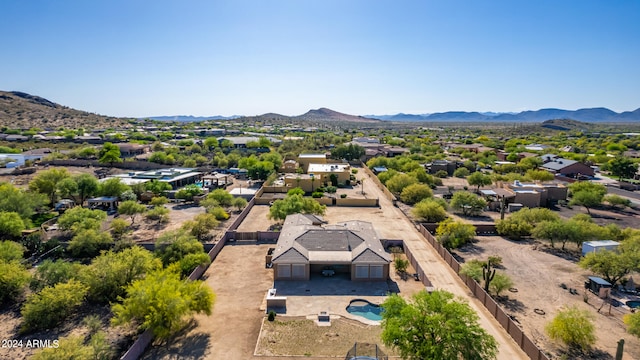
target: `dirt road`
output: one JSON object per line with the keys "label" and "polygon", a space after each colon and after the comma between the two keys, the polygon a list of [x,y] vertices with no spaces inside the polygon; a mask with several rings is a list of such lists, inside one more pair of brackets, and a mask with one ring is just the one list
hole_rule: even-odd
{"label": "dirt road", "polygon": [[[410,248],[416,259],[422,266],[427,276],[436,288],[449,291],[467,300],[472,308],[476,311],[480,318],[480,324],[495,338],[499,345],[498,359],[510,360],[515,359],[529,359],[526,355],[493,317],[471,293],[463,282],[424,239],[415,227],[398,208],[394,207],[390,200],[385,197],[381,190],[377,188],[371,179],[364,182],[369,185],[365,191],[372,197],[379,196],[381,207],[378,214],[378,219],[373,222],[377,230],[383,238],[393,239],[402,238],[406,247]],[[352,216],[359,216],[362,212],[355,210]],[[326,217],[330,221],[334,221]]]}

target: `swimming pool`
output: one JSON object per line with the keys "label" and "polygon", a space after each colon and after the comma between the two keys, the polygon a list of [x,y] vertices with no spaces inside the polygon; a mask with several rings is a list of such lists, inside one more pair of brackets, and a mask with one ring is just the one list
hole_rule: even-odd
{"label": "swimming pool", "polygon": [[346,309],[350,314],[361,316],[369,320],[378,321],[382,321],[382,315],[383,309],[378,305],[362,299],[355,299],[350,301],[350,302]]}
{"label": "swimming pool", "polygon": [[626,305],[631,308],[640,308],[640,300],[631,300],[626,302]]}

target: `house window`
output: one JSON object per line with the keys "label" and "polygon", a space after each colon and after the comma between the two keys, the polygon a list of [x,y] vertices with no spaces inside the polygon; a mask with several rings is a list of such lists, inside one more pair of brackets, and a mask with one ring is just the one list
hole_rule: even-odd
{"label": "house window", "polygon": [[381,265],[371,265],[370,268],[370,278],[381,279],[382,279],[383,275],[383,266]]}
{"label": "house window", "polygon": [[360,279],[369,277],[369,266],[367,265],[356,265],[356,272],[355,277]]}
{"label": "house window", "polygon": [[277,266],[278,276],[280,278],[290,278],[291,276],[291,266],[288,264],[280,264]]}
{"label": "house window", "polygon": [[292,267],[293,278],[304,278],[305,276],[305,265],[303,264],[293,264]]}

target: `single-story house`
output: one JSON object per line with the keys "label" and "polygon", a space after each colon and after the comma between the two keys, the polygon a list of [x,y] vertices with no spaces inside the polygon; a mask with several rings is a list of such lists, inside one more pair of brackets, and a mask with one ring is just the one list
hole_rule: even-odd
{"label": "single-story house", "polygon": [[292,214],[286,218],[272,258],[274,273],[274,280],[309,280],[312,275],[335,276],[347,276],[353,281],[384,281],[388,278],[391,259],[389,255],[385,250],[372,224],[364,221],[350,221],[329,225],[319,217],[314,215]]}
{"label": "single-story house", "polygon": [[117,145],[120,151],[121,157],[126,158],[144,154],[151,150],[151,145],[132,143],[118,143]]}
{"label": "single-story house", "polygon": [[552,160],[542,163],[541,169],[543,169],[553,173],[568,177],[575,177],[579,175],[592,176],[595,174],[594,169],[587,165],[574,160],[566,159],[557,157]]}
{"label": "single-story house", "polygon": [[113,178],[119,178],[121,182],[127,185],[134,185],[134,184],[147,182],[152,180],[156,180],[162,182],[166,182],[170,184],[174,190],[187,185],[192,184],[202,179],[203,174],[190,168],[165,168],[167,169],[162,169],[146,171],[134,171],[124,174],[119,174],[100,179],[102,181]]}

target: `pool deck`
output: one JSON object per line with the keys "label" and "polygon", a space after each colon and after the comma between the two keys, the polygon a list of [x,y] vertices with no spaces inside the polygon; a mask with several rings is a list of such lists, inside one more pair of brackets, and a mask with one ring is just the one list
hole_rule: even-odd
{"label": "pool deck", "polygon": [[[384,282],[360,282],[352,281],[346,276],[336,276],[331,277],[313,276],[310,281],[276,281],[274,285],[278,296],[287,296],[287,304],[286,311],[281,316],[307,317],[314,320],[321,311],[325,311],[329,313],[332,319],[343,317],[359,321],[369,325],[379,325],[381,321],[370,320],[360,316],[348,313],[346,309],[350,302],[355,299],[360,299],[368,301],[374,304],[379,304],[383,303],[389,292],[398,293],[405,284],[399,284],[391,280]],[[409,283],[408,285],[416,286],[416,284]],[[266,309],[266,304],[263,304],[263,309]]]}

